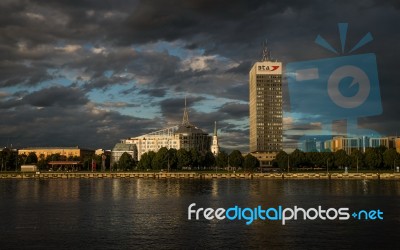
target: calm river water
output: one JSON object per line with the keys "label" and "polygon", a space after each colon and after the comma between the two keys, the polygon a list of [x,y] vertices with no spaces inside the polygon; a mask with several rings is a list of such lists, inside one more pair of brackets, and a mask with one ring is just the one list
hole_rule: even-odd
{"label": "calm river water", "polygon": [[[135,179],[65,179],[35,180],[0,180],[0,249],[124,249],[161,248],[170,249],[195,248],[199,249],[239,248],[328,249],[365,249],[375,248],[400,249],[400,181],[356,180],[247,180]],[[197,207],[228,208],[237,205],[244,207],[274,207],[278,206],[312,208],[320,205],[324,208],[333,208],[347,207],[352,211],[378,209],[384,212],[384,220],[366,221],[359,221],[352,218],[346,221],[301,220],[288,222],[284,227],[280,221],[266,221],[258,220],[247,226],[244,221],[214,220],[188,221],[188,206],[195,202]]]}

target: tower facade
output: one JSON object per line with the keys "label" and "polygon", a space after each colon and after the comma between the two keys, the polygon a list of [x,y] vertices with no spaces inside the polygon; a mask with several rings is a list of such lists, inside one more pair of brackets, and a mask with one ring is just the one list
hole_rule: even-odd
{"label": "tower facade", "polygon": [[283,124],[282,117],[283,113],[282,104],[282,62],[271,61],[267,50],[265,49],[263,54],[263,61],[254,64],[249,73],[249,110],[250,115],[249,119],[250,125],[250,152],[277,152],[282,150],[283,132]]}
{"label": "tower facade", "polygon": [[217,123],[215,122],[213,138],[212,139],[211,152],[216,156],[217,156],[219,152],[219,148],[217,132]]}

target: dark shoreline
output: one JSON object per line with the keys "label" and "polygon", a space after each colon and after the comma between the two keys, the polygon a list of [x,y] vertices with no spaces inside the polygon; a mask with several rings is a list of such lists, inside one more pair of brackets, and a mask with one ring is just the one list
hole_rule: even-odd
{"label": "dark shoreline", "polygon": [[210,173],[188,172],[174,172],[172,173],[164,172],[114,172],[39,172],[22,172],[18,173],[0,173],[0,179],[80,179],[119,178],[134,178],[157,179],[167,179],[165,178],[174,179],[369,179],[392,180],[400,180],[400,173],[316,173],[318,172],[312,173]]}

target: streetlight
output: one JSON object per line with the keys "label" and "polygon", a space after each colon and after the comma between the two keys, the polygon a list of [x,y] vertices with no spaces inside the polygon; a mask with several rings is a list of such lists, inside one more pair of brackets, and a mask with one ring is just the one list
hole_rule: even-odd
{"label": "streetlight", "polygon": [[167,154],[168,160],[167,158],[168,162],[168,172],[170,172],[170,152],[169,148],[170,150],[169,139],[167,139]]}
{"label": "streetlight", "polygon": [[288,156],[288,174],[289,172],[290,167],[289,160],[289,154]]}
{"label": "streetlight", "polygon": [[357,158],[357,174],[358,172],[358,156]]}
{"label": "streetlight", "polygon": [[327,175],[329,171],[328,172],[329,168],[329,164],[328,166],[329,157],[327,160]]}
{"label": "streetlight", "polygon": [[228,154],[228,174],[230,170],[229,156]]}

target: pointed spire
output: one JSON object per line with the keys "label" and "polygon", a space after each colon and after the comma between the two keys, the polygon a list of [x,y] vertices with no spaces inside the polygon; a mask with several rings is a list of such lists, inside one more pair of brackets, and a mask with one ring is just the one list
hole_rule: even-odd
{"label": "pointed spire", "polygon": [[190,125],[189,120],[189,118],[187,108],[187,104],[186,95],[185,97],[185,104],[183,118],[182,125]]}
{"label": "pointed spire", "polygon": [[214,132],[214,136],[217,136],[217,123],[215,120]]}

